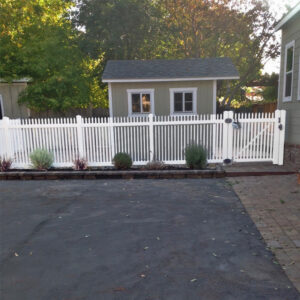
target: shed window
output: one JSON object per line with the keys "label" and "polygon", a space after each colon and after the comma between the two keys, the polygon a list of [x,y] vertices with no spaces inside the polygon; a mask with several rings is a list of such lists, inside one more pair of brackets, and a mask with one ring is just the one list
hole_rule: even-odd
{"label": "shed window", "polygon": [[294,41],[286,45],[285,50],[285,55],[284,74],[284,95],[283,100],[286,101],[291,101],[292,92],[293,76],[294,55],[294,54]]}
{"label": "shed window", "polygon": [[127,90],[128,94],[128,107],[129,115],[142,114],[146,114],[153,113],[154,109],[153,107],[154,105],[154,90]]}
{"label": "shed window", "polygon": [[196,113],[197,109],[196,108],[196,94],[197,88],[190,88],[188,89],[170,89],[170,99],[171,103],[170,104],[171,110],[171,114],[194,113]]}

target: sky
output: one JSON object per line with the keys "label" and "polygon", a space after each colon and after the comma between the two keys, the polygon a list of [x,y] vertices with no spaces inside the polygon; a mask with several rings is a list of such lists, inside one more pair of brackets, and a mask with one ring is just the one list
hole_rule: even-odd
{"label": "sky", "polygon": [[[285,6],[288,5],[292,7],[294,7],[300,0],[268,0],[269,4],[270,2],[270,7],[275,16],[277,20],[280,20],[281,18],[287,11]],[[277,59],[273,60],[269,60],[265,65],[263,71],[265,73],[270,73],[274,72],[279,73],[280,56]],[[281,33],[280,31],[276,33],[276,37],[279,42],[280,42],[281,38]]]}

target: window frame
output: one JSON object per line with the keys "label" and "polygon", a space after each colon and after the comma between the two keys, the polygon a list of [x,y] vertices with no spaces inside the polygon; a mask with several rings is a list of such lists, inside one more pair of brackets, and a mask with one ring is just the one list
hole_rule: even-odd
{"label": "window frame", "polygon": [[2,115],[2,117],[0,114],[0,120],[2,120],[3,119],[5,115],[4,110],[3,98],[1,94],[0,95],[0,107]]}
{"label": "window frame", "polygon": [[[150,114],[154,114],[155,109],[154,108],[154,89],[127,89],[128,101],[128,116],[147,116]],[[141,94],[150,94],[150,112],[142,112],[136,113],[132,111],[132,94],[140,94],[140,100],[141,98]],[[141,106],[141,111],[142,109],[142,100],[140,104]]]}
{"label": "window frame", "polygon": [[300,54],[299,56],[299,62],[298,77],[298,100],[300,100]]}
{"label": "window frame", "polygon": [[[169,89],[170,93],[170,115],[193,115],[197,114],[197,92],[198,88],[196,87],[193,87],[189,88],[171,88]],[[188,93],[192,93],[192,111],[190,112],[183,111],[181,112],[176,112],[175,109],[175,105],[174,100],[175,102],[174,95],[176,93],[184,93],[182,94]]]}
{"label": "window frame", "polygon": [[[294,67],[295,49],[295,41],[293,40],[285,45],[285,49],[284,68],[283,73],[284,77],[283,84],[284,82],[283,89],[283,102],[288,102],[292,101],[293,91],[293,79]],[[286,73],[287,61],[287,53],[289,48],[293,48],[293,56],[292,67],[291,71],[287,72]],[[289,96],[285,96],[286,92],[286,77],[287,73],[291,73],[291,95]]]}

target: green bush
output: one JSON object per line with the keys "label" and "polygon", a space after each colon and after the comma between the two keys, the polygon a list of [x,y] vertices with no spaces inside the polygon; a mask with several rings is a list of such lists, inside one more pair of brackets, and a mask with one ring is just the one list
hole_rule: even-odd
{"label": "green bush", "polygon": [[114,156],[113,161],[114,166],[118,169],[123,169],[121,170],[128,169],[132,166],[132,160],[130,156],[126,153],[119,152],[121,153],[118,153]]}
{"label": "green bush", "polygon": [[53,163],[54,157],[53,159],[53,154],[43,149],[35,149],[30,155],[31,162],[33,167],[36,169],[41,170],[46,170],[50,168]]}
{"label": "green bush", "polygon": [[206,167],[207,163],[207,159],[206,150],[200,145],[193,144],[186,147],[185,152],[186,163],[189,168],[194,169],[202,169]]}

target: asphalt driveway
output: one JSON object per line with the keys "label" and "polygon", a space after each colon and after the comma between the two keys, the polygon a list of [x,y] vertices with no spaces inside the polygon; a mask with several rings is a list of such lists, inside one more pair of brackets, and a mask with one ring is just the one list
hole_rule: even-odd
{"label": "asphalt driveway", "polygon": [[142,300],[229,299],[273,299],[300,299],[299,294],[288,279],[266,246],[255,226],[231,187],[222,179],[188,179],[184,180],[116,180],[104,181],[100,180],[48,181],[14,181],[0,182],[0,232],[1,236],[0,263],[1,285],[0,299],[6,300],[15,299],[25,300],[134,299]]}

